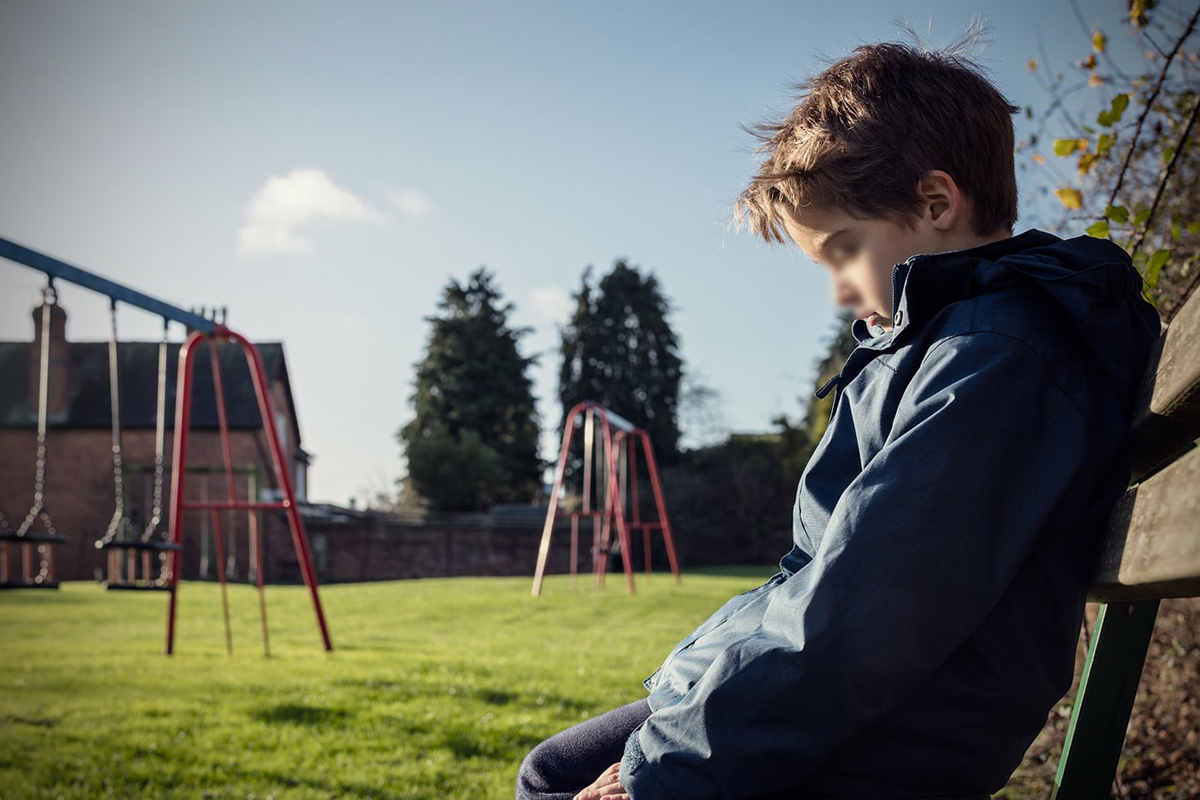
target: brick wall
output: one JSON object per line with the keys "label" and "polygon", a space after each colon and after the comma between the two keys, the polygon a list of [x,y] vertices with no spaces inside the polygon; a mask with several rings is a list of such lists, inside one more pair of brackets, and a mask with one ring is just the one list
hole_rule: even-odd
{"label": "brick wall", "polygon": [[[483,524],[407,523],[381,516],[344,523],[308,522],[306,526],[312,545],[319,578],[326,582],[385,580],[424,577],[534,575],[542,529],[541,525],[524,527]],[[569,524],[560,522],[556,527],[547,563],[547,573],[568,573],[570,568]],[[586,575],[592,568],[590,552],[591,536],[580,535],[579,572]],[[609,559],[609,569],[619,568],[620,562]]]}

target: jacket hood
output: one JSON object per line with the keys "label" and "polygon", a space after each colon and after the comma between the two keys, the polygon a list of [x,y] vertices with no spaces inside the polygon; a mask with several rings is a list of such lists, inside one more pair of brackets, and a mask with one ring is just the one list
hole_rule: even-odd
{"label": "jacket hood", "polygon": [[893,267],[893,330],[876,335],[863,319],[854,319],[851,331],[862,347],[881,349],[902,341],[908,328],[925,322],[950,303],[1022,283],[1032,283],[1052,298],[1115,386],[1126,409],[1130,409],[1144,370],[1147,347],[1161,334],[1162,324],[1156,308],[1141,296],[1144,280],[1123,248],[1109,240],[1083,235],[1068,239],[1034,228],[1010,237],[969,248],[933,254],[918,254]]}

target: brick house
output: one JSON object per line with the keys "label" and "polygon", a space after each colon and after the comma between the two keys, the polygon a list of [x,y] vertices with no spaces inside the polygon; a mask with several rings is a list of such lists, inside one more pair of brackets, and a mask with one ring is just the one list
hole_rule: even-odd
{"label": "brick house", "polygon": [[[59,580],[91,580],[99,577],[105,558],[94,542],[103,535],[115,508],[113,471],[108,341],[68,341],[66,334],[67,312],[58,305],[52,307],[47,432],[46,506],[59,533],[68,541],[55,547],[55,571]],[[24,519],[33,499],[41,340],[41,305],[32,313],[33,342],[0,342],[0,510],[15,530]],[[124,485],[128,516],[139,531],[151,515],[158,376],[158,342],[124,341],[118,347]],[[239,499],[255,492],[263,499],[278,498],[266,436],[246,361],[238,344],[224,343],[217,346]],[[189,450],[188,496],[192,498],[227,499],[208,343],[197,353]],[[283,346],[277,342],[257,343],[269,383],[278,431],[298,500],[305,500],[310,455],[303,449]],[[299,582],[300,573],[283,513],[265,510],[261,515],[265,580]],[[217,577],[216,544],[210,512],[187,511],[181,578]],[[226,546],[226,575],[233,580],[254,579],[247,512],[223,512],[222,531]],[[179,343],[169,343],[167,360],[166,469],[164,504],[169,503],[170,467]],[[10,547],[10,570],[19,575],[18,547]]]}

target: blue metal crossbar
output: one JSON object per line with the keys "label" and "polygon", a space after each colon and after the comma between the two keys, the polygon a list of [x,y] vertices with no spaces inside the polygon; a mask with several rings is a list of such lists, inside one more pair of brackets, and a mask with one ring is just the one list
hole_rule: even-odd
{"label": "blue metal crossbar", "polygon": [[146,310],[167,320],[178,322],[209,335],[215,332],[214,321],[160,300],[6,239],[0,236],[0,256],[7,259],[47,274],[50,278],[62,280],[102,294],[113,300]]}

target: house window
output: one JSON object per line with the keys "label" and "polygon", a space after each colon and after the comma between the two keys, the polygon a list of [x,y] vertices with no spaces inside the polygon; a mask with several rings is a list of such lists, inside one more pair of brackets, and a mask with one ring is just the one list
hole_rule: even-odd
{"label": "house window", "polygon": [[327,579],[328,567],[328,551],[326,535],[322,533],[314,533],[311,538],[314,567],[321,579]]}
{"label": "house window", "polygon": [[286,415],[281,412],[276,412],[275,417],[278,438],[281,450],[286,454],[288,447],[287,430],[288,428]]}
{"label": "house window", "polygon": [[306,471],[305,466],[302,462],[298,462],[295,466],[294,491],[297,502],[306,501]]}

